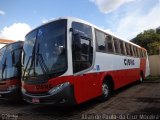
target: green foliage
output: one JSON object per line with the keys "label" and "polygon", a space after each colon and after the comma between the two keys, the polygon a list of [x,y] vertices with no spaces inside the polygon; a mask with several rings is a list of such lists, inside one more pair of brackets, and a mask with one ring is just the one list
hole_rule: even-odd
{"label": "green foliage", "polygon": [[149,29],[151,30],[146,30],[142,33],[138,34],[136,37],[131,40],[131,42],[132,42],[141,46],[141,47],[145,47],[143,48],[147,49],[149,55],[155,55],[160,53],[160,31],[159,29],[153,30],[155,29]]}
{"label": "green foliage", "polygon": [[160,34],[160,27],[156,29],[156,33],[159,34]]}
{"label": "green foliage", "polygon": [[151,54],[149,55],[155,55],[156,53],[156,55],[160,53],[160,42],[153,42],[151,43],[150,43],[147,45],[149,49],[148,48],[148,52]]}

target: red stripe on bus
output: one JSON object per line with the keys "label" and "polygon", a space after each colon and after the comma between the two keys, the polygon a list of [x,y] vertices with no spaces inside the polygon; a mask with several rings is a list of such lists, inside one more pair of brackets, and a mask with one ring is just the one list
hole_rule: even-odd
{"label": "red stripe on bus", "polygon": [[0,84],[0,91],[4,91],[7,90],[8,87],[12,85],[17,85],[21,86],[21,80],[16,79],[12,79],[12,80],[1,81]]}
{"label": "red stripe on bus", "polygon": [[104,80],[106,76],[112,76],[112,78],[114,82],[114,89],[118,89],[119,88],[135,81],[139,79],[140,77],[140,69],[138,68],[136,69],[132,69],[120,70],[104,72],[96,73],[91,73],[75,76],[67,76],[59,77],[52,79],[51,79],[46,83],[41,85],[45,85],[46,84],[51,86],[51,88],[47,87],[42,89],[37,89],[36,86],[37,85],[25,84],[23,82],[22,86],[24,89],[31,93],[34,93],[47,92],[53,87],[57,85],[65,82],[69,82],[74,85],[74,95],[76,100],[78,104],[83,102],[101,95],[102,93],[102,88],[101,88],[103,80]]}

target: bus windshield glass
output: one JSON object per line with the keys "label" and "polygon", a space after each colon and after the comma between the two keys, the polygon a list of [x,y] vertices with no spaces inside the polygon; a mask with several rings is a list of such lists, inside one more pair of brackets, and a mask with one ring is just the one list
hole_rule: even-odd
{"label": "bus windshield glass", "polygon": [[23,69],[22,69],[24,79],[25,78],[39,76],[44,76],[44,75],[48,77],[62,74],[66,71],[67,67],[67,58],[66,53],[67,55],[66,48],[66,29],[67,21],[65,20],[59,20],[47,24],[40,27],[31,32],[27,35],[26,35],[24,44],[23,49]]}
{"label": "bus windshield glass", "polygon": [[20,55],[21,57],[22,46],[22,42],[18,42],[16,43],[10,44],[4,47],[0,50],[0,80],[4,80],[11,79],[19,77],[19,72],[22,70],[18,69],[21,67],[19,66],[21,63],[21,59]]}
{"label": "bus windshield glass", "polygon": [[7,47],[4,47],[0,49],[0,63],[2,63],[3,56],[5,52],[6,48]]}

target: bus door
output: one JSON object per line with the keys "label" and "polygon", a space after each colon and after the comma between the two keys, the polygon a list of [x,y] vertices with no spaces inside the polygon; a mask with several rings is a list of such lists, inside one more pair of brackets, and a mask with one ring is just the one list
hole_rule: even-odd
{"label": "bus door", "polygon": [[74,90],[76,99],[78,103],[85,101],[94,97],[97,96],[98,91],[97,90],[97,74],[90,73],[86,73],[91,69],[93,58],[93,47],[92,34],[91,27],[87,25],[80,23],[75,22],[75,23],[72,24],[72,53],[73,65],[74,83]]}

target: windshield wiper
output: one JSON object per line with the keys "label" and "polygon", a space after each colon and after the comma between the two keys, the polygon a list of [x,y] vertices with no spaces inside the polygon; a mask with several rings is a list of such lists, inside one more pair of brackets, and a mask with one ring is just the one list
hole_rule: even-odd
{"label": "windshield wiper", "polygon": [[31,61],[32,56],[29,56],[29,58],[27,62],[26,66],[23,73],[22,78],[26,77],[25,76],[25,73],[27,69],[30,59]]}
{"label": "windshield wiper", "polygon": [[[49,73],[49,71],[46,65],[42,56],[42,54],[37,54],[38,58],[38,60],[42,69],[43,69],[44,73]],[[39,58],[40,58],[40,59],[39,60]]]}
{"label": "windshield wiper", "polygon": [[38,61],[40,65],[42,69],[42,70],[46,77],[48,77],[47,74],[48,72],[49,74],[49,71],[46,64],[45,64],[42,54],[39,53],[39,42],[37,45],[36,60],[36,66],[38,63]]}
{"label": "windshield wiper", "polygon": [[[47,72],[48,74],[49,72],[49,71],[46,65],[42,56],[39,52],[39,43],[37,46],[37,51],[35,55],[35,51],[36,43],[35,43],[32,54],[32,56],[30,56],[25,67],[23,74],[23,78],[26,77],[25,73],[28,68],[28,72],[27,75],[29,78],[30,74],[30,72],[33,68],[34,72],[34,75],[36,73],[35,70],[36,65],[39,63],[42,70],[45,76],[48,78]],[[28,66],[30,62],[31,61],[30,67],[28,67]]]}

